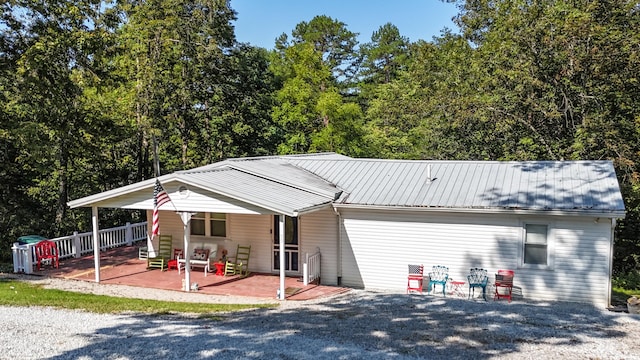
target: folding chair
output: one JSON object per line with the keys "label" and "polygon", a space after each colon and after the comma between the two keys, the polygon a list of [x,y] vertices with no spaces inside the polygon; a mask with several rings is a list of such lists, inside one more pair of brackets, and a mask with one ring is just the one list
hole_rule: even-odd
{"label": "folding chair", "polygon": [[[495,276],[495,284],[494,282],[495,289],[494,300],[503,298],[507,298],[510,303],[512,299],[513,280],[515,273],[513,270],[498,270],[498,272]],[[504,291],[500,291],[502,288]]]}

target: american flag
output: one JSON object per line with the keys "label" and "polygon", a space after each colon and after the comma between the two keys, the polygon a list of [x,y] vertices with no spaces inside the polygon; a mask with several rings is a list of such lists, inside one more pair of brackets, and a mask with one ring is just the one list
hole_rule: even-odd
{"label": "american flag", "polygon": [[159,235],[159,207],[166,203],[171,201],[167,193],[162,186],[158,180],[156,179],[154,190],[154,204],[152,224],[152,236],[156,236]]}

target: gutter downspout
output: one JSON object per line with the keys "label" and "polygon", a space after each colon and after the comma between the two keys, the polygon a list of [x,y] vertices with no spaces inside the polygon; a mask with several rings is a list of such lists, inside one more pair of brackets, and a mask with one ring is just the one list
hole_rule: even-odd
{"label": "gutter downspout", "polygon": [[95,281],[96,283],[100,283],[100,243],[99,239],[98,216],[98,207],[94,205],[92,208],[92,222],[94,254]]}
{"label": "gutter downspout", "polygon": [[606,297],[607,301],[607,306],[611,308],[611,297],[612,287],[613,265],[614,249],[615,235],[616,219],[612,217],[611,222],[611,238],[610,245],[609,268],[609,273],[607,291]]}
{"label": "gutter downspout", "polygon": [[337,217],[337,222],[338,226],[337,227],[337,285],[340,286],[342,285],[342,235],[341,237],[342,231],[342,217],[339,211],[336,207],[332,207]]}

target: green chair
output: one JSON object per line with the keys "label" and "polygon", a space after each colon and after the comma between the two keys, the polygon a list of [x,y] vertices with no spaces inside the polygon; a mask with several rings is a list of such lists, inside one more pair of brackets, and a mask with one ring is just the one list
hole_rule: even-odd
{"label": "green chair", "polygon": [[225,265],[225,271],[224,275],[240,275],[247,276],[249,273],[248,266],[250,255],[251,246],[244,246],[238,245],[235,257],[230,258]]}
{"label": "green chair", "polygon": [[158,268],[164,271],[168,267],[168,263],[172,256],[172,235],[160,235],[158,248],[156,251],[155,257],[147,257],[147,268],[151,269],[154,268]]}

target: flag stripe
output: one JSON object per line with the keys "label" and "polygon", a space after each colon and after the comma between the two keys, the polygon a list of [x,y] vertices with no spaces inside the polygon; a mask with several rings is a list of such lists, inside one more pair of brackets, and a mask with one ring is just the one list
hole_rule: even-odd
{"label": "flag stripe", "polygon": [[156,208],[155,207],[153,211],[152,228],[152,236],[157,236],[159,233],[159,218],[158,209]]}
{"label": "flag stripe", "polygon": [[154,203],[152,223],[152,236],[156,236],[159,235],[159,207],[166,203],[172,201],[168,195],[168,194],[157,179],[154,188],[154,200],[153,198]]}

